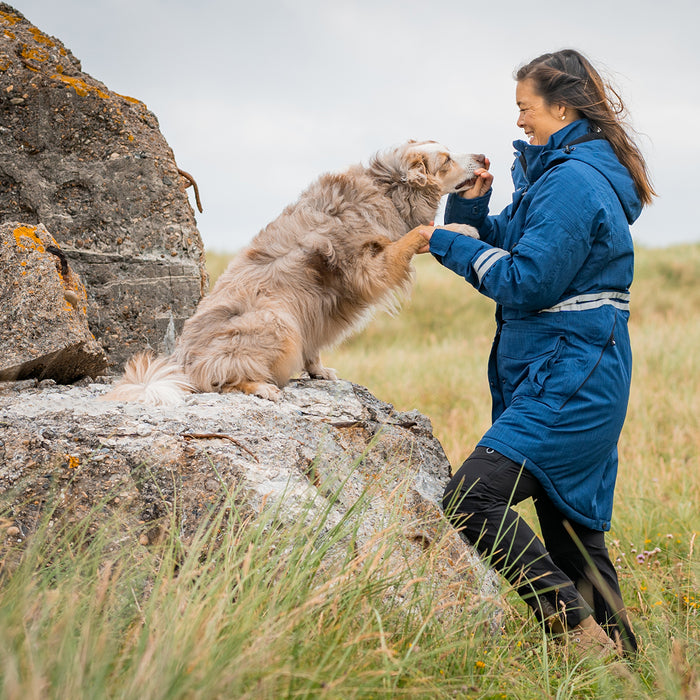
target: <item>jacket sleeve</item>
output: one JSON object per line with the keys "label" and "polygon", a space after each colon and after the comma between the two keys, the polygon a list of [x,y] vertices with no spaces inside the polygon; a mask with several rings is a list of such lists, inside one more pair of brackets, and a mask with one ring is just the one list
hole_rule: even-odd
{"label": "jacket sleeve", "polygon": [[589,254],[600,212],[590,188],[583,186],[576,174],[567,168],[556,168],[549,172],[530,203],[522,235],[514,248],[510,252],[482,240],[475,239],[442,229],[436,230],[431,238],[430,251],[442,264],[462,276],[482,293],[504,306],[526,311],[536,311],[547,308],[557,303],[580,269]]}
{"label": "jacket sleeve", "polygon": [[480,239],[495,245],[499,245],[503,239],[509,216],[510,205],[497,216],[489,216],[489,203],[492,192],[491,188],[487,193],[479,197],[471,199],[466,199],[454,194],[449,195],[447,199],[444,216],[445,223],[463,223],[474,227],[478,230]]}

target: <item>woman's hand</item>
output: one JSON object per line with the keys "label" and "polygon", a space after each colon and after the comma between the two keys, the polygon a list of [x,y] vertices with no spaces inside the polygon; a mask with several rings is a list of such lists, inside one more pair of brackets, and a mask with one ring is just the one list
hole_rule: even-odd
{"label": "woman's hand", "polygon": [[414,228],[410,233],[413,234],[417,234],[421,236],[425,239],[425,245],[418,250],[417,254],[429,253],[429,245],[431,237],[434,232],[436,227],[432,225],[420,225]]}
{"label": "woman's hand", "polygon": [[459,193],[459,196],[463,198],[470,199],[482,196],[491,189],[494,176],[489,172],[490,162],[488,158],[485,158],[485,167],[475,170],[476,182],[472,187]]}
{"label": "woman's hand", "polygon": [[479,239],[479,235],[477,229],[469,225],[456,223],[451,223],[438,226],[430,225],[420,225],[409,232],[421,235],[426,241],[426,245],[419,249],[416,253],[420,254],[429,252],[429,244],[434,231],[438,228],[451,231],[474,238]]}

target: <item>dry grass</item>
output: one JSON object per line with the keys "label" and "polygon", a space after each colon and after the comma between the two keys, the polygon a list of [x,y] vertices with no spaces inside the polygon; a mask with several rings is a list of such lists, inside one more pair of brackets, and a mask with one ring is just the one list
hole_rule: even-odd
{"label": "dry grass", "polygon": [[[117,558],[108,548],[109,523],[88,541],[82,532],[56,533],[49,526],[32,541],[17,572],[0,581],[0,698],[48,698],[334,698],[671,698],[700,699],[700,544],[696,540],[700,526],[699,427],[700,245],[659,251],[639,250],[631,327],[635,355],[634,388],[620,448],[621,466],[610,544],[641,645],[638,661],[627,665],[577,664],[547,643],[518,598],[510,592],[502,635],[492,637],[468,609],[442,622],[436,613],[439,605],[420,584],[421,571],[388,571],[377,558],[353,555],[327,568],[323,548],[352,534],[321,522],[289,529],[271,528],[269,520],[238,522],[234,506],[231,521],[215,523],[217,537],[224,533],[220,549],[209,548],[210,529],[184,555],[175,539],[149,559],[133,561],[127,551]],[[403,410],[417,408],[428,415],[453,464],[457,466],[489,424],[489,404],[485,368],[493,330],[492,305],[425,256],[418,261],[418,280],[412,302],[396,318],[378,317],[365,331],[324,358],[345,378],[368,386],[376,395]],[[411,591],[414,615],[406,616],[394,603],[393,590]],[[389,530],[383,546],[393,546]]]}

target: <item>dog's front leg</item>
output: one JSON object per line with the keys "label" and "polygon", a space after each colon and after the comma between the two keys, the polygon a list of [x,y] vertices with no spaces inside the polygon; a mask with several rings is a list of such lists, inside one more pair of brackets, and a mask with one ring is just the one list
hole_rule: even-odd
{"label": "dog's front leg", "polygon": [[312,358],[306,358],[304,364],[304,368],[311,378],[317,379],[336,380],[337,376],[334,369],[325,367],[321,363],[320,356],[318,353]]}
{"label": "dog's front leg", "polygon": [[408,232],[397,241],[391,244],[397,254],[404,257],[409,262],[415,254],[429,246],[429,240],[420,232],[423,227],[419,226]]}
{"label": "dog's front leg", "polygon": [[382,268],[375,270],[375,282],[381,286],[391,289],[404,282],[410,275],[410,264],[414,256],[428,245],[428,241],[417,228],[410,231],[398,240],[386,244],[381,253],[374,258],[368,267],[378,265]]}
{"label": "dog's front leg", "polygon": [[[417,253],[422,251],[427,252],[429,248],[429,239],[420,232],[424,230],[431,233],[435,228],[432,226],[419,226],[413,229],[392,245],[397,247],[401,252],[412,257]],[[438,227],[448,230],[470,237],[478,239],[479,235],[477,229],[471,226],[464,224],[446,224]]]}

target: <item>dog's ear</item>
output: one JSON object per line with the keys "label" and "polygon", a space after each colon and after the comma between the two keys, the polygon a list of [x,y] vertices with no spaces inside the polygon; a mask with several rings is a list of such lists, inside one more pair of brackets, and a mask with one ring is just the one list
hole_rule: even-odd
{"label": "dog's ear", "polygon": [[411,185],[422,187],[427,184],[428,176],[426,164],[420,154],[413,153],[407,156],[405,163],[406,170],[402,177],[402,181]]}

